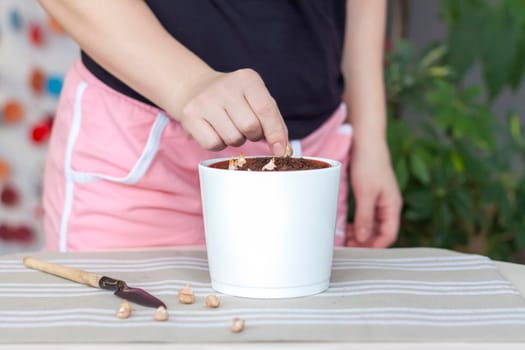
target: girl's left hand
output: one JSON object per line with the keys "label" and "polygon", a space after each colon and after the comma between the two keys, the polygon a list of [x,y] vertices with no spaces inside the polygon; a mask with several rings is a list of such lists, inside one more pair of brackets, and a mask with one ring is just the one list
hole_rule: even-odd
{"label": "girl's left hand", "polygon": [[353,225],[348,225],[347,236],[347,246],[383,248],[388,246],[395,242],[399,227],[402,199],[394,172],[392,168],[388,148],[385,142],[368,146],[354,144],[350,161],[350,174],[351,184],[356,204],[356,208]]}

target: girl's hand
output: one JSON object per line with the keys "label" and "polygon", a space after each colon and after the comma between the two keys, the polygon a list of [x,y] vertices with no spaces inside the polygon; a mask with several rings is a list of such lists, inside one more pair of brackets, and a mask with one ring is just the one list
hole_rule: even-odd
{"label": "girl's hand", "polygon": [[72,38],[99,64],[116,77],[163,109],[180,122],[202,147],[212,150],[224,149],[227,145],[238,146],[248,140],[266,139],[274,155],[284,156],[288,143],[288,132],[277,106],[260,77],[254,70],[246,69],[224,74],[214,71],[209,65],[179,42],[163,27],[155,15],[144,1],[107,0],[38,0],[48,13],[58,20]]}
{"label": "girl's hand", "polygon": [[399,226],[402,201],[396,178],[391,165],[387,144],[382,143],[381,145],[374,144],[373,146],[359,147],[365,145],[355,145],[350,162],[350,179],[356,203],[356,208],[353,225],[349,225],[347,236],[347,245],[352,246],[383,248],[389,246],[396,240]]}
{"label": "girl's hand", "polygon": [[274,155],[282,156],[291,149],[288,144],[288,131],[275,101],[267,89],[259,74],[250,69],[242,69],[229,73],[222,73],[211,70],[200,76],[177,101],[177,109],[173,112],[169,111],[175,119],[179,121],[188,133],[204,148],[210,150],[221,150],[228,146],[240,146],[247,140],[256,141],[265,139]]}

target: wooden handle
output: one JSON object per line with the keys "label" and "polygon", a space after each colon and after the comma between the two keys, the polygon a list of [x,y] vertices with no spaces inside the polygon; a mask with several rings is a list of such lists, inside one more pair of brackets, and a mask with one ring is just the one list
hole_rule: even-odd
{"label": "wooden handle", "polygon": [[31,257],[26,257],[23,259],[23,263],[26,267],[44,272],[60,277],[96,288],[99,288],[99,281],[102,277],[102,276],[86,271],[44,261]]}

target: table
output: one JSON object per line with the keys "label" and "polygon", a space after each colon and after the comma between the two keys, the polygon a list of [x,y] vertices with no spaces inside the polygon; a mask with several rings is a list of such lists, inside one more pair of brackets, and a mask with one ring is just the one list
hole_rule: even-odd
{"label": "table", "polygon": [[[376,342],[373,331],[386,331],[379,326],[374,325],[362,328],[363,332],[368,332],[366,339],[352,339],[334,331],[334,338],[341,338],[331,342],[326,335],[321,334],[318,343],[312,340],[302,341],[288,339],[288,342],[257,342],[222,339],[223,343],[211,341],[188,344],[177,344],[170,340],[166,343],[148,342],[148,348],[165,349],[235,349],[239,348],[256,349],[336,349],[345,348],[374,349],[420,349],[423,343],[425,349],[447,349],[460,347],[464,349],[522,349],[525,344],[525,313],[518,312],[525,304],[525,266],[501,262],[493,262],[484,257],[463,254],[436,249],[419,248],[375,250],[345,248],[336,250],[333,278],[334,283],[328,292],[335,296],[328,298],[319,298],[311,300],[331,300],[347,307],[365,306],[369,303],[373,306],[374,302],[391,307],[397,305],[410,306],[413,301],[416,307],[436,307],[442,311],[452,307],[459,308],[463,306],[439,299],[445,294],[448,298],[463,302],[465,306],[480,309],[478,301],[488,300],[487,305],[493,307],[511,306],[509,315],[519,321],[516,325],[510,324],[501,328],[514,342],[506,342],[506,336],[492,339],[485,331],[479,334],[462,339],[461,334],[455,334],[453,328],[444,330],[438,327],[438,334],[450,335],[450,339],[440,339],[436,342],[427,340],[420,334],[407,333],[410,337],[395,339],[395,332],[387,336],[378,333]],[[35,339],[31,339],[35,344],[24,344],[13,342],[9,344],[9,349],[69,349],[73,346],[77,349],[122,349],[135,349],[144,348],[144,343],[122,343],[98,342],[97,344],[61,343],[46,344]],[[116,252],[81,255],[70,254],[62,255],[42,255],[46,259],[82,259],[88,268],[88,258],[115,257],[131,262],[136,259],[153,258],[150,252]],[[395,287],[400,290],[400,298],[396,294],[380,295],[374,299],[372,295],[360,296],[364,289],[370,294],[381,291],[373,290],[374,286],[359,285],[349,286],[353,283],[364,283],[365,276],[369,282],[380,277],[386,282],[385,276],[398,281]],[[2,309],[6,309],[2,292],[3,276],[1,266],[8,266],[21,259],[21,255],[11,255],[0,259],[0,323],[2,318]],[[22,276],[25,281],[63,283],[52,276],[45,276],[38,272],[9,272]],[[202,248],[195,247],[163,251],[162,257],[191,254],[202,254]],[[231,300],[232,305],[238,303],[237,307],[267,307],[268,305]],[[101,295],[98,301],[103,305],[114,305],[113,295]],[[343,295],[340,301],[334,294],[339,290],[338,284],[347,283],[345,291],[353,296]],[[416,287],[408,285],[409,277],[421,279],[421,286]],[[343,276],[361,276],[359,281],[342,282]],[[431,336],[436,336],[433,329],[420,328],[418,332],[427,333]],[[295,306],[302,307],[316,305],[309,301],[302,302],[298,301]],[[245,331],[247,339],[255,334],[255,327]],[[443,267],[446,271],[432,271],[434,265]],[[373,264],[380,263],[387,268],[377,269]],[[424,293],[431,294],[434,289],[436,298],[423,295]],[[169,297],[168,290],[164,290],[165,295],[161,295],[162,299]],[[438,322],[431,314],[427,320]],[[353,327],[363,327],[359,320]],[[483,293],[489,295],[491,299],[484,299]],[[421,316],[420,314],[410,314],[406,317]],[[217,338],[227,334],[218,332]],[[435,276],[432,281],[426,277],[431,275]],[[402,286],[400,281],[405,281],[406,286]],[[464,329],[475,330],[461,325]],[[285,304],[275,304],[283,308]],[[465,297],[464,292],[472,294]],[[431,300],[434,305],[425,302]],[[507,286],[509,280],[513,285]],[[71,303],[76,299],[70,297]],[[191,276],[197,273],[190,271]],[[461,288],[453,287],[461,284]],[[156,277],[164,278],[162,274]],[[513,315],[515,309],[518,313]]]}

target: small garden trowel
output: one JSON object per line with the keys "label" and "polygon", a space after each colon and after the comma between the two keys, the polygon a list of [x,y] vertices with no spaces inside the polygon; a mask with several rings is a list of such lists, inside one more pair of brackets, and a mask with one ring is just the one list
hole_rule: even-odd
{"label": "small garden trowel", "polygon": [[25,257],[22,262],[26,267],[44,272],[73,281],[93,287],[113,291],[115,295],[127,300],[144,306],[156,308],[162,306],[166,309],[166,305],[160,300],[142,289],[128,287],[124,281],[82,270],[44,261],[31,257]]}

